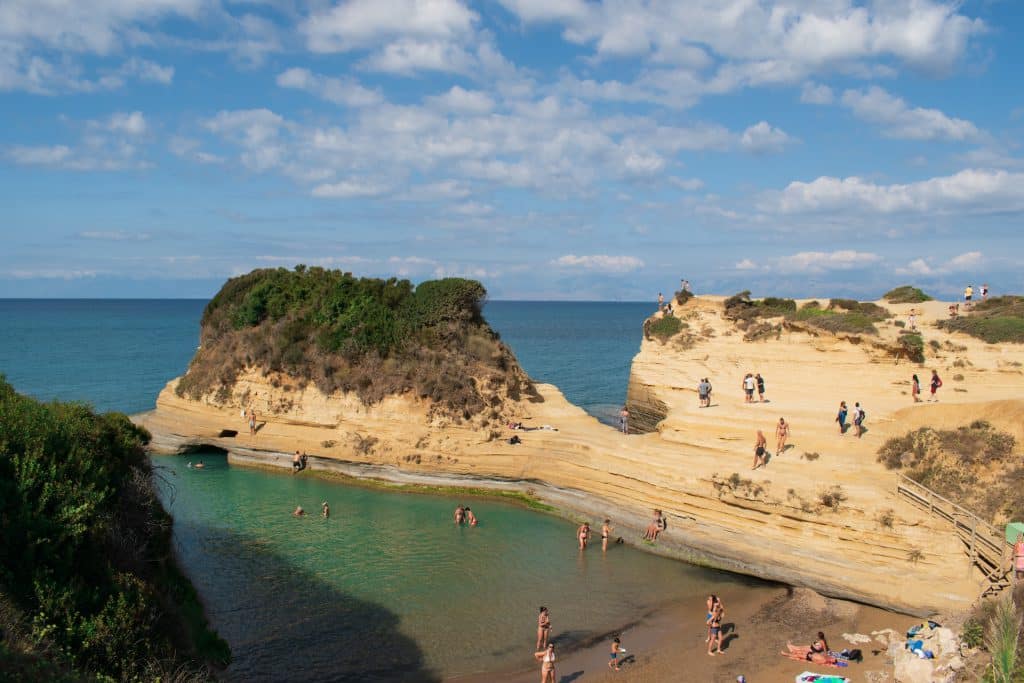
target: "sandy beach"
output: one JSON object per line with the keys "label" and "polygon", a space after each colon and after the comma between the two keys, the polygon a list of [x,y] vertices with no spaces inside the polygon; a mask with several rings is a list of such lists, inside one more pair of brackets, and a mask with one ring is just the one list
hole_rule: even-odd
{"label": "sandy beach", "polygon": [[[843,634],[865,634],[890,628],[900,631],[917,621],[911,617],[847,601],[826,599],[811,592],[779,586],[754,586],[721,593],[720,597],[726,606],[727,635],[723,642],[724,655],[707,656],[703,604],[671,604],[623,630],[619,636],[627,651],[618,673],[608,669],[611,635],[593,644],[560,655],[557,670],[559,683],[576,681],[650,683],[673,681],[706,681],[712,683],[735,683],[737,675],[744,675],[749,683],[785,683],[804,671],[845,674],[855,681],[892,681],[892,665],[885,658],[885,648],[876,642],[856,645],[844,639]],[[786,659],[778,654],[789,640],[798,645],[810,644],[819,629],[824,631],[832,649],[861,648],[865,659],[844,669],[816,666]],[[539,679],[539,666],[531,663],[532,642],[524,638],[524,669],[499,675],[493,673],[448,679],[448,683],[536,683]],[[529,634],[530,624],[523,628]],[[553,639],[558,643],[557,629]]]}

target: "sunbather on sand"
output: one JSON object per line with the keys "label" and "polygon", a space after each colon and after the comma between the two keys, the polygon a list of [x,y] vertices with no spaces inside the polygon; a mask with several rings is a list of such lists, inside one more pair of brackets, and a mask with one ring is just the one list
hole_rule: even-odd
{"label": "sunbather on sand", "polygon": [[838,666],[837,659],[825,653],[813,652],[809,651],[807,647],[795,646],[787,642],[788,651],[780,652],[781,655],[796,661],[804,661],[823,666]]}

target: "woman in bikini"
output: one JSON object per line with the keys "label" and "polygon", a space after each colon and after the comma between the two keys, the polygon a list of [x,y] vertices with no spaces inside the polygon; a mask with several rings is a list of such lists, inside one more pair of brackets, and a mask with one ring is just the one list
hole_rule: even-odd
{"label": "woman in bikini", "polygon": [[585,550],[589,540],[590,530],[589,523],[585,522],[578,528],[578,536],[579,550]]}
{"label": "woman in bikini", "polygon": [[811,651],[807,646],[795,646],[790,643],[786,643],[788,651],[779,653],[796,661],[804,661],[823,666],[836,666],[837,659],[826,652],[821,652]]}
{"label": "woman in bikini", "polygon": [[541,650],[547,647],[551,624],[548,608],[544,606],[540,606],[539,610],[538,623],[537,642],[536,649]]}
{"label": "woman in bikini", "polygon": [[819,654],[828,654],[829,648],[827,641],[823,632],[819,631],[816,639],[810,646],[795,646],[791,643],[787,643],[788,650],[792,653],[806,655],[810,653]]}
{"label": "woman in bikini", "polygon": [[556,680],[554,643],[548,643],[545,649],[535,653],[535,658],[542,663],[541,676],[541,683],[555,683]]}
{"label": "woman in bikini", "polygon": [[781,455],[784,451],[786,447],[786,442],[790,433],[790,426],[781,416],[776,429],[777,445],[776,456]]}
{"label": "woman in bikini", "polygon": [[601,529],[602,547],[602,552],[607,550],[608,541],[613,528],[610,524],[610,519],[605,519]]}
{"label": "woman in bikini", "polygon": [[709,628],[708,655],[713,656],[716,654],[724,654],[721,648],[723,635],[722,630],[723,611],[719,603],[712,608],[711,615],[707,621]]}

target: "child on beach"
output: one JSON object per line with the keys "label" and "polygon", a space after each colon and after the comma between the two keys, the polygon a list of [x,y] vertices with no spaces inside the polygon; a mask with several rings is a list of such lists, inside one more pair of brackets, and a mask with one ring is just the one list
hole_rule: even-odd
{"label": "child on beach", "polygon": [[610,658],[608,666],[615,671],[619,671],[618,658],[619,653],[625,649],[621,647],[620,637],[615,637],[611,644]]}

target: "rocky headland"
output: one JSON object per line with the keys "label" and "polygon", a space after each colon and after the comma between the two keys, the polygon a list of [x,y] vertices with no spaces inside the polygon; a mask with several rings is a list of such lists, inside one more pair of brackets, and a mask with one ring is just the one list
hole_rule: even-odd
{"label": "rocky headland", "polygon": [[[735,297],[680,297],[675,316],[681,324],[659,325],[660,312],[637,331],[640,349],[633,362],[628,393],[633,433],[621,434],[568,402],[555,386],[532,383],[479,315],[484,291],[465,284],[426,284],[426,289],[458,294],[414,302],[417,290],[389,280],[403,295],[387,303],[387,294],[363,296],[363,311],[353,311],[343,296],[324,306],[333,283],[318,291],[291,271],[262,271],[230,281],[203,315],[202,346],[186,374],[167,383],[153,411],[135,418],[154,435],[150,447],[159,453],[180,453],[208,445],[225,450],[232,464],[289,468],[294,450],[308,452],[310,470],[414,484],[466,486],[523,492],[574,518],[598,520],[609,515],[627,540],[638,539],[656,507],[667,514],[668,528],[650,551],[917,615],[967,608],[988,585],[953,525],[897,494],[898,472],[879,462],[878,451],[887,440],[922,426],[954,429],[980,419],[1020,439],[1024,350],[1017,344],[991,344],[957,329],[943,329],[949,303],[875,303],[878,309],[850,310],[801,301],[782,311],[767,307],[753,315],[737,310]],[[840,401],[861,402],[868,414],[864,436],[840,435],[834,418]],[[367,336],[358,318],[382,301],[375,318],[394,321],[419,310],[414,325],[379,337]],[[925,388],[933,368],[944,378],[938,402],[912,403],[910,377],[916,372]],[[745,404],[741,383],[746,372],[758,372],[766,379],[766,403]],[[766,434],[771,458],[765,468],[751,469],[756,430]],[[780,416],[791,425],[790,448],[776,454],[774,433]],[[715,386],[711,407],[699,408],[696,387],[704,376]],[[281,303],[280,287],[307,286],[297,304]],[[908,339],[904,322],[913,307],[920,338]],[[258,431],[251,435],[243,411],[256,410]],[[448,312],[438,318],[429,312],[440,299]],[[510,432],[507,423],[522,421],[527,430]],[[833,312],[847,317],[818,324]]]}

